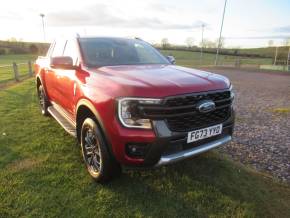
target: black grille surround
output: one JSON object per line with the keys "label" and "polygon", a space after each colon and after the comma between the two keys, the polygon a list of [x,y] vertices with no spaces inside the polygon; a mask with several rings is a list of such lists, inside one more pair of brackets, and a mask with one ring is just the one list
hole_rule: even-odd
{"label": "black grille surround", "polygon": [[[190,131],[206,127],[213,125],[222,123],[228,119],[231,115],[231,107],[232,101],[231,92],[228,88],[227,90],[223,90],[204,92],[187,94],[183,95],[172,96],[164,98],[160,104],[156,105],[149,105],[139,104],[138,109],[139,113],[142,118],[147,118],[153,120],[164,120],[171,131],[178,132],[183,132]],[[202,113],[197,110],[197,104],[204,100],[210,100],[215,101],[216,109],[210,112],[206,113]]]}

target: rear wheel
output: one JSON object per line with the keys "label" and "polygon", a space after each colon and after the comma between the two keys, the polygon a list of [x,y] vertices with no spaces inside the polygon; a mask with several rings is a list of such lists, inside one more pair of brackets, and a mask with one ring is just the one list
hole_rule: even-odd
{"label": "rear wheel", "polygon": [[42,85],[41,84],[38,88],[38,92],[39,104],[41,111],[42,115],[47,116],[49,115],[49,113],[47,109],[49,105],[49,103],[46,96]]}
{"label": "rear wheel", "polygon": [[114,177],[120,174],[121,170],[120,165],[113,159],[108,151],[108,148],[105,139],[102,134],[99,128],[94,119],[90,118],[86,118],[83,123],[81,131],[81,145],[83,158],[87,169],[90,175],[98,182],[103,183],[107,182]]}

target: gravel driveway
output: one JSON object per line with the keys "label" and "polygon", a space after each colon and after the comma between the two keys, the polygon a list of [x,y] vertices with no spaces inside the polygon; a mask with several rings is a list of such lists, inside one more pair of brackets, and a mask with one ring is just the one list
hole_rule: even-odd
{"label": "gravel driveway", "polygon": [[290,74],[270,72],[263,72],[255,70],[217,69],[208,69],[206,70],[216,73],[224,75],[231,79],[234,86],[236,97],[235,103],[236,113],[236,124],[234,138],[233,142],[219,149],[226,153],[236,160],[251,166],[260,171],[269,173],[279,179],[290,183]]}

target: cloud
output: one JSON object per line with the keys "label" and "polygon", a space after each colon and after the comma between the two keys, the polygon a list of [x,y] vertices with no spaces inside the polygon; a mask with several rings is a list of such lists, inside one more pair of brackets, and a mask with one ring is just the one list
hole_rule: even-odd
{"label": "cloud", "polygon": [[6,21],[8,20],[11,21],[15,21],[19,20],[23,18],[23,16],[20,16],[19,13],[14,12],[10,11],[5,11],[7,12],[3,11],[5,12],[1,12],[0,17],[1,21],[2,19]]}
{"label": "cloud", "polygon": [[287,34],[285,35],[272,35],[256,36],[249,36],[233,37],[224,37],[227,39],[241,40],[242,38],[242,40],[247,39],[283,39],[288,38],[290,37],[290,33],[289,35]]}
{"label": "cloud", "polygon": [[275,31],[283,33],[290,33],[290,25],[288,26],[284,26],[276,28],[273,30]]}
{"label": "cloud", "polygon": [[156,17],[143,17],[125,18],[117,15],[111,10],[111,8],[104,4],[96,4],[82,9],[70,11],[64,11],[52,12],[46,15],[47,23],[50,26],[89,26],[110,27],[133,28],[139,28],[162,29],[176,29],[183,30],[196,28],[200,27],[203,22],[201,21],[197,21],[193,23],[184,24],[176,23],[172,23],[166,22]]}

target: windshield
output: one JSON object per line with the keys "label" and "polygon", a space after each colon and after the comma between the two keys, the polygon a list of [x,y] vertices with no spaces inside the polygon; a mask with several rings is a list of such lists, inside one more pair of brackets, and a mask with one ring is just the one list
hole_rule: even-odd
{"label": "windshield", "polygon": [[147,43],[140,40],[134,39],[110,38],[79,38],[80,45],[84,59],[86,65],[90,67],[101,66],[127,65],[153,64],[170,64],[168,60],[161,54],[157,50]]}

